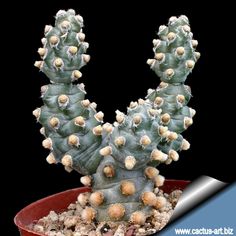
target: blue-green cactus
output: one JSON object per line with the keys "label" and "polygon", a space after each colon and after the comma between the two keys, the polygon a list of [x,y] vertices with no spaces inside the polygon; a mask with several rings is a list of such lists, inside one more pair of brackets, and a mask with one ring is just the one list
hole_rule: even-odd
{"label": "blue-green cactus", "polygon": [[82,31],[83,19],[80,15],[75,15],[74,9],[67,11],[59,11],[56,16],[55,26],[45,26],[45,36],[42,40],[43,46],[38,51],[42,59],[34,64],[47,75],[52,83],[41,88],[44,106],[36,109],[33,113],[42,125],[41,133],[47,138],[43,141],[43,146],[51,150],[47,160],[50,164],[55,163],[62,163],[67,171],[75,170],[84,175],[80,180],[84,185],[93,187],[89,200],[91,207],[86,207],[81,215],[84,220],[90,221],[96,218],[98,221],[121,220],[129,220],[136,224],[143,224],[151,209],[160,207],[160,201],[153,192],[154,188],[163,185],[164,179],[156,168],[161,163],[169,164],[179,159],[178,151],[187,150],[190,145],[180,134],[191,125],[195,110],[186,106],[191,97],[190,87],[183,84],[201,54],[195,51],[198,42],[192,39],[188,18],[184,16],[170,18],[167,26],[160,26],[158,34],[160,39],[153,39],[155,57],[146,61],[160,78],[162,82],[155,90],[149,89],[146,99],[140,99],[136,102],[131,102],[126,115],[120,111],[116,111],[116,121],[113,125],[108,123],[103,124],[103,112],[96,112],[96,104],[84,98],[86,93],[83,84],[76,84],[82,75],[79,69],[89,62],[90,56],[85,53],[89,45],[85,41],[85,36]]}

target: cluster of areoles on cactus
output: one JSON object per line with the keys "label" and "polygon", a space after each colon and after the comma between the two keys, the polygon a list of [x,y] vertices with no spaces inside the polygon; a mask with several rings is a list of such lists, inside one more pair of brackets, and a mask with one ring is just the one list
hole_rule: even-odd
{"label": "cluster of areoles on cactus", "polygon": [[118,221],[123,220],[142,225],[153,208],[158,209],[166,202],[161,197],[157,197],[154,193],[154,188],[162,186],[165,179],[159,172],[157,166],[163,163],[168,165],[173,161],[179,161],[179,151],[189,149],[190,145],[188,141],[184,139],[181,133],[194,123],[192,119],[195,114],[195,110],[187,106],[191,96],[190,86],[183,84],[199,58],[201,53],[195,51],[198,43],[193,37],[187,17],[183,15],[179,17],[171,17],[167,26],[161,25],[158,32],[159,39],[153,39],[154,58],[146,61],[151,68],[160,78],[161,82],[156,89],[149,89],[146,97],[130,103],[126,113],[116,110],[116,121],[112,124],[104,121],[104,112],[96,110],[97,104],[85,98],[86,93],[84,84],[76,82],[82,79],[81,68],[89,62],[90,57],[86,52],[89,46],[85,39],[83,31],[83,19],[80,15],[76,15],[74,10],[65,11],[61,10],[56,15],[55,26],[46,25],[42,42],[43,46],[38,51],[42,61],[36,61],[35,65],[48,77],[51,83],[41,87],[42,98],[44,105],[33,112],[39,122],[43,127],[39,130],[45,137],[42,143],[45,148],[49,149],[50,153],[46,159],[49,164],[62,163],[68,172],[75,170],[85,176],[80,179],[85,186],[91,186],[92,192],[89,198],[89,206],[84,209],[81,215],[83,220],[89,222],[93,220],[102,221]]}

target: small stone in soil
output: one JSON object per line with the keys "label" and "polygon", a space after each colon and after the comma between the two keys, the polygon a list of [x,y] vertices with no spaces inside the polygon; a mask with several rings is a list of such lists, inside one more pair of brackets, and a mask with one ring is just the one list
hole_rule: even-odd
{"label": "small stone in soil", "polygon": [[105,233],[109,231],[110,230],[110,226],[108,224],[104,224],[104,226],[100,229],[101,233]]}

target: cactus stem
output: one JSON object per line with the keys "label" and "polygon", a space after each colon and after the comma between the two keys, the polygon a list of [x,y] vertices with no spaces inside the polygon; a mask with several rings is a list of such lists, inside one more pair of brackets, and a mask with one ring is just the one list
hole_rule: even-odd
{"label": "cactus stem", "polygon": [[76,82],[83,76],[79,70],[90,61],[90,57],[86,52],[89,46],[85,39],[83,31],[83,19],[80,15],[76,15],[74,10],[70,9],[68,11],[60,10],[56,15],[55,26],[46,25],[44,30],[45,36],[41,41],[43,45],[38,50],[41,60],[34,63],[49,79],[50,84],[41,87],[41,95],[44,105],[32,112],[43,127],[40,131],[45,139],[41,144],[51,151],[46,160],[50,164],[61,163],[66,171],[70,172],[74,170],[85,176],[79,178],[82,184],[92,188],[92,192],[83,193],[78,196],[78,207],[81,208],[79,218],[86,224],[91,223],[95,224],[114,220],[123,221],[129,221],[137,225],[144,225],[154,207],[154,212],[163,212],[169,207],[164,200],[160,197],[159,188],[164,184],[165,178],[159,174],[159,164],[169,164],[180,159],[177,151],[186,150],[190,147],[189,142],[182,137],[181,133],[191,125],[195,110],[188,107],[187,104],[191,97],[191,88],[184,84],[187,77],[194,67],[200,53],[194,51],[198,44],[197,40],[193,40],[193,36],[186,16],[174,17],[169,18],[168,26],[164,25],[159,27],[158,35],[160,39],[153,39],[153,46],[154,58],[146,60],[150,67],[160,78],[161,82],[156,89],[148,89],[146,98],[130,102],[127,108],[127,113],[116,111],[116,121],[112,124],[104,122],[104,113],[97,110],[97,104],[89,101],[86,97],[85,84]]}

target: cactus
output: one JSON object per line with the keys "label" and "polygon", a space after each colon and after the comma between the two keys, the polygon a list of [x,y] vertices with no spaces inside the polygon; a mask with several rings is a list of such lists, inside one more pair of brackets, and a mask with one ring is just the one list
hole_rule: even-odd
{"label": "cactus", "polygon": [[192,39],[193,35],[190,30],[188,18],[184,16],[170,18],[167,26],[160,26],[158,34],[159,39],[153,39],[155,57],[146,61],[161,79],[161,84],[154,90],[149,88],[147,97],[136,102],[131,102],[126,114],[116,110],[116,121],[112,124],[103,122],[104,113],[96,111],[96,104],[84,98],[86,93],[83,84],[77,84],[77,80],[82,76],[80,69],[89,61],[90,56],[85,54],[89,44],[84,41],[86,35],[82,32],[83,18],[71,9],[67,11],[60,10],[56,15],[55,27],[47,25],[44,32],[45,36],[42,40],[43,46],[38,51],[43,61],[35,61],[35,66],[45,73],[52,83],[41,87],[44,105],[32,112],[43,127],[40,131],[46,138],[42,143],[44,147],[52,150],[46,159],[50,164],[57,163],[62,163],[67,171],[75,170],[84,175],[80,180],[84,185],[92,187],[92,193],[89,198],[90,205],[85,208],[81,214],[83,220],[90,222],[94,219],[101,221],[111,221],[129,220],[135,224],[143,225],[152,208],[160,209],[165,199],[156,197],[153,188],[162,186],[165,178],[161,175],[156,167],[162,163],[168,164],[179,159],[178,151],[187,150],[190,146],[189,142],[182,137],[181,133],[191,125],[195,110],[186,106],[191,97],[190,87],[183,84],[200,56],[200,53],[195,51],[198,42]]}

